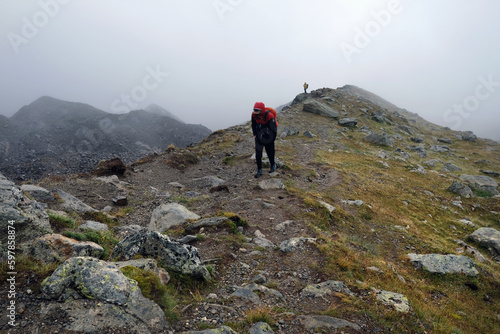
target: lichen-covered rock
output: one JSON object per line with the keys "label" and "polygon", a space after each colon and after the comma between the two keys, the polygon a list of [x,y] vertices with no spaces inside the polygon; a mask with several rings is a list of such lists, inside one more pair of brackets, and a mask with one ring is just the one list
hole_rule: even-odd
{"label": "lichen-covered rock", "polygon": [[283,300],[283,295],[279,291],[254,283],[252,283],[241,287],[237,287],[235,291],[232,293],[231,297],[241,299],[249,302],[253,304],[261,304],[261,298],[271,298],[277,300]]}
{"label": "lichen-covered rock", "polygon": [[285,252],[291,252],[302,247],[304,244],[309,243],[314,243],[316,242],[316,238],[296,237],[297,238],[292,238],[284,241],[281,243],[279,247],[280,251]]}
{"label": "lichen-covered rock", "polygon": [[182,332],[179,334],[239,334],[231,328],[227,326],[223,326],[213,329],[208,329],[200,331],[192,331]]}
{"label": "lichen-covered rock", "polygon": [[309,285],[304,288],[301,293],[301,297],[311,297],[315,298],[317,297],[321,297],[337,292],[343,293],[349,295],[353,295],[349,288],[342,282],[338,281],[329,280],[321,283]]}
{"label": "lichen-covered rock", "polygon": [[44,318],[54,316],[59,317],[63,315],[71,321],[57,323],[61,326],[58,333],[124,333],[159,334],[168,333],[168,326],[161,328],[163,326],[158,325],[153,328],[149,327],[142,321],[133,314],[125,312],[122,307],[97,300],[85,299],[78,299],[63,303],[54,301],[45,302],[40,305],[40,315]]}
{"label": "lichen-covered rock", "polygon": [[272,328],[268,323],[264,322],[259,322],[255,324],[249,329],[249,334],[272,334],[276,333],[272,330]]}
{"label": "lichen-covered rock", "polygon": [[277,179],[273,178],[272,179],[268,179],[260,181],[259,184],[259,188],[263,190],[278,189],[285,189],[285,185],[284,185],[282,180],[281,179]]}
{"label": "lichen-covered rock", "polygon": [[172,270],[180,273],[187,274],[199,279],[210,280],[211,277],[206,267],[202,264],[198,253],[198,249],[190,245],[183,244],[173,240],[167,236],[155,231],[148,231],[144,230],[129,236],[116,245],[113,251],[113,258],[127,260],[132,259],[137,255],[141,255],[145,257],[151,257],[159,260],[167,267]]}
{"label": "lichen-covered rock", "polygon": [[394,307],[396,311],[404,313],[408,313],[411,308],[409,304],[408,300],[405,296],[401,294],[382,290],[376,291],[376,298],[384,304]]}
{"label": "lichen-covered rock", "polygon": [[172,227],[177,226],[182,224],[188,220],[196,220],[201,218],[201,217],[185,208],[185,207],[177,203],[169,203],[158,206],[153,212],[151,216],[150,223],[148,228],[152,231],[158,231],[162,233]]}
{"label": "lichen-covered rock", "polygon": [[464,256],[458,255],[423,254],[416,254],[412,253],[407,255],[410,260],[416,267],[433,273],[442,274],[464,274],[470,276],[478,276],[479,272],[478,272],[472,259]]}
{"label": "lichen-covered rock", "polygon": [[331,330],[343,328],[348,327],[356,330],[360,330],[361,328],[360,326],[352,322],[342,319],[332,317],[324,315],[309,315],[305,316],[299,316],[298,319],[301,325],[306,329],[308,333],[312,333],[321,332],[324,330]]}
{"label": "lichen-covered rock", "polygon": [[63,261],[71,257],[80,256],[100,258],[104,251],[103,247],[91,241],[78,241],[59,234],[47,234],[30,241],[19,245],[19,252],[25,255],[30,256],[42,263],[51,263],[59,261]]}
{"label": "lichen-covered rock", "polygon": [[15,240],[17,244],[27,241],[48,233],[53,233],[52,229],[49,222],[49,218],[42,204],[25,196],[22,190],[12,182],[8,180],[0,173],[0,232],[0,248],[7,243],[9,234],[7,230],[15,231]]}
{"label": "lichen-covered rock", "polygon": [[466,198],[470,198],[474,197],[474,195],[470,187],[460,182],[455,180],[452,183],[448,188],[447,190],[454,193],[458,194],[463,197]]}
{"label": "lichen-covered rock", "polygon": [[500,257],[500,231],[493,228],[489,228],[483,227],[485,228],[480,228],[473,232],[468,238],[482,246],[489,249],[495,257]]}
{"label": "lichen-covered rock", "polygon": [[[71,300],[85,298],[98,300],[113,305],[110,309],[114,309],[118,307],[124,312],[143,323],[152,331],[157,332],[165,328],[167,324],[164,313],[158,305],[143,296],[136,282],[124,276],[115,264],[88,257],[75,257],[69,259],[56,269],[53,274],[44,280],[41,285],[41,291],[48,298],[71,304]],[[107,318],[107,314],[102,314],[103,318]]]}

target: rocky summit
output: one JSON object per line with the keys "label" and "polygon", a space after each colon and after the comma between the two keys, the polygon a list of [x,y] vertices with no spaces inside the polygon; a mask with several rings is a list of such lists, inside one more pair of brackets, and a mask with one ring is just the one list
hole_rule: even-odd
{"label": "rocky summit", "polygon": [[125,114],[114,114],[105,112],[86,104],[63,101],[49,97],[42,97],[23,107],[10,118],[0,117],[0,169],[4,175],[14,180],[40,179],[49,175],[88,172],[101,161],[118,157],[126,163],[132,163],[147,155],[162,151],[170,145],[184,147],[201,140],[211,133],[209,129],[201,125],[185,124],[172,114],[156,105],[149,106],[146,110],[135,110]]}
{"label": "rocky summit", "polygon": [[[500,333],[500,200],[499,190],[500,143],[435,125],[356,86],[346,86],[335,89],[325,88],[298,95],[278,113],[279,131],[276,143],[277,170],[255,179],[254,141],[249,123],[223,129],[188,147],[171,147],[130,162],[109,161],[92,170],[19,182],[4,173],[0,180],[0,219],[2,259],[0,274],[0,333],[127,333],[208,334],[212,333],[271,334],[344,333]],[[264,157],[264,168],[270,164]]]}

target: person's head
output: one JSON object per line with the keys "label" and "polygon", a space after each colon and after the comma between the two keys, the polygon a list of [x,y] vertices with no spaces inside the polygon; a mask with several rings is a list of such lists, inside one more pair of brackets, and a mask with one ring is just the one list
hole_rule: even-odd
{"label": "person's head", "polygon": [[265,107],[264,103],[260,102],[256,102],[254,105],[253,109],[254,113],[258,114],[265,111]]}

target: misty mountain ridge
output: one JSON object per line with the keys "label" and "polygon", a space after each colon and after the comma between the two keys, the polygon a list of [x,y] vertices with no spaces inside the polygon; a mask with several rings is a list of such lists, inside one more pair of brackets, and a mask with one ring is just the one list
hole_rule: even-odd
{"label": "misty mountain ridge", "polygon": [[155,104],[151,104],[144,108],[145,112],[146,111],[160,115],[166,116],[174,119],[182,123],[186,123],[184,121],[179,118],[169,111]]}
{"label": "misty mountain ridge", "polygon": [[201,125],[186,124],[169,112],[158,106],[151,106],[149,109],[154,111],[134,110],[124,114],[112,114],[83,103],[65,101],[46,96],[44,96],[23,107],[8,119],[4,117],[0,120],[3,131],[0,135],[0,169],[5,175],[14,179],[38,178],[52,174],[83,172],[91,170],[99,161],[118,156],[126,163],[130,163],[146,155],[162,151],[169,145],[185,147],[202,139],[211,133],[209,129]]}

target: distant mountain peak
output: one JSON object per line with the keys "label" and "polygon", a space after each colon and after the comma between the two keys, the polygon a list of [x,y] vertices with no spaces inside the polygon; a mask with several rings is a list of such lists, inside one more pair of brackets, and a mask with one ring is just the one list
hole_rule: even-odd
{"label": "distant mountain peak", "polygon": [[167,110],[156,104],[151,104],[145,108],[143,109],[146,111],[156,114],[169,117],[182,123],[186,123],[185,122]]}

